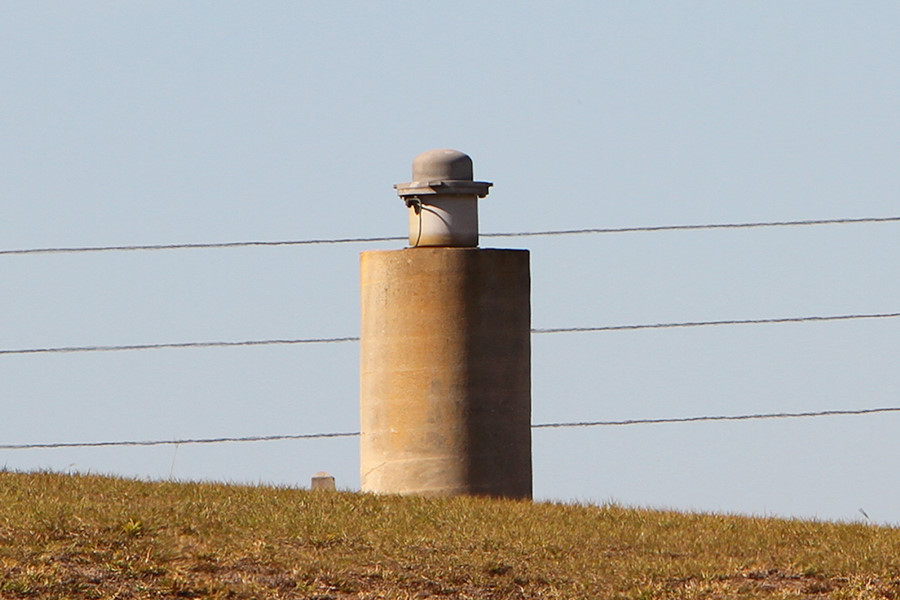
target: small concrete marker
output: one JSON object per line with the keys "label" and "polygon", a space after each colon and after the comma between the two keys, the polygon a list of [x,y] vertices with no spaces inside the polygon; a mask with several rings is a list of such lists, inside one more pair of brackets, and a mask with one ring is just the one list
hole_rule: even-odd
{"label": "small concrete marker", "polygon": [[335,478],[327,472],[319,471],[311,478],[311,490],[332,491],[336,491]]}

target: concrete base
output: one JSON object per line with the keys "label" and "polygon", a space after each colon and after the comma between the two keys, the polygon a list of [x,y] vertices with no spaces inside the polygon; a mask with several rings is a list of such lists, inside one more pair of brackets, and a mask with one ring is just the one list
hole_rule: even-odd
{"label": "concrete base", "polygon": [[323,471],[319,471],[311,478],[311,490],[326,491],[336,491],[335,478],[328,473]]}
{"label": "concrete base", "polygon": [[402,250],[364,252],[361,257],[362,324],[361,337],[361,478],[363,492],[439,495],[469,494],[516,498],[531,498],[530,276],[528,251],[469,248],[415,248]]}

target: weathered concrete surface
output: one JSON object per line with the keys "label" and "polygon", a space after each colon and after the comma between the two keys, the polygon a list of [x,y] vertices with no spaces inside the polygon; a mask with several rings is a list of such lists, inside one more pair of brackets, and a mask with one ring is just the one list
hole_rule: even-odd
{"label": "weathered concrete surface", "polygon": [[362,324],[361,337],[361,475],[363,492],[435,495],[470,494],[517,498],[531,498],[530,276],[528,251],[467,248],[416,248],[403,250],[364,252],[361,257]]}
{"label": "weathered concrete surface", "polygon": [[335,491],[336,489],[335,478],[327,472],[321,471],[315,474],[311,479],[311,490],[330,491]]}

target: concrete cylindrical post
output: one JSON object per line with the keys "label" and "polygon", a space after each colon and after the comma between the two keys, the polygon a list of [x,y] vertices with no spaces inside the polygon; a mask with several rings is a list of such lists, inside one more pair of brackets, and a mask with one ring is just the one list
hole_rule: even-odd
{"label": "concrete cylindrical post", "polygon": [[363,491],[433,495],[471,494],[518,498],[531,498],[530,361],[530,299],[529,252],[525,250],[497,250],[470,248],[419,248],[393,251],[371,251],[362,253],[361,408],[361,479]]}
{"label": "concrete cylindrical post", "polygon": [[491,183],[472,181],[472,159],[454,150],[435,150],[421,154],[413,163],[413,182],[395,186],[410,208],[410,249],[364,252],[361,257],[362,326],[361,331],[361,480],[363,492],[433,495],[473,494],[515,498],[531,498],[530,272],[528,250],[478,249],[477,198],[485,196]]}

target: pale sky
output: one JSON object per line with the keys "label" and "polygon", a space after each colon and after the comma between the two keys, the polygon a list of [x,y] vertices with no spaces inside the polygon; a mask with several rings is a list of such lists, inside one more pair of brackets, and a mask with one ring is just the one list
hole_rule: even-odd
{"label": "pale sky", "polygon": [[[407,214],[392,185],[409,180],[411,159],[431,148],[455,148],[473,156],[476,179],[495,183],[480,209],[483,233],[900,216],[900,38],[900,5],[895,2],[405,2],[4,2],[0,6],[0,350],[80,346],[348,337],[359,335],[359,252],[403,246],[403,242],[54,254],[2,254],[3,249],[405,236]],[[679,231],[482,239],[482,246],[531,249],[533,327],[547,328],[900,312],[900,222],[776,228]],[[536,499],[829,519],[900,523],[900,413],[865,416],[534,430],[534,486]],[[588,421],[900,407],[900,318],[865,320],[533,335],[533,423]],[[358,431],[358,344],[348,343],[53,354],[0,354],[0,444],[19,444],[255,436]],[[150,479],[214,480],[306,486],[315,471],[329,470],[343,489],[359,489],[357,438],[128,448],[0,450],[0,467],[117,474]]]}

